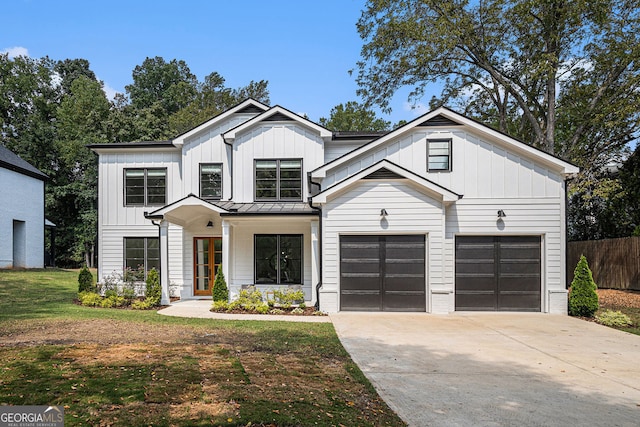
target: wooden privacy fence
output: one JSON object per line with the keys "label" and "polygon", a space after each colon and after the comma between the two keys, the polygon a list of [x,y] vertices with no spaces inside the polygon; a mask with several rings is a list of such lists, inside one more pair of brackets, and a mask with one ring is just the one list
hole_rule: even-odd
{"label": "wooden privacy fence", "polygon": [[618,289],[640,290],[640,237],[626,237],[624,238],[569,242],[567,246],[567,277],[569,286],[573,278],[574,269],[581,255],[585,255],[593,274],[594,280],[599,288]]}

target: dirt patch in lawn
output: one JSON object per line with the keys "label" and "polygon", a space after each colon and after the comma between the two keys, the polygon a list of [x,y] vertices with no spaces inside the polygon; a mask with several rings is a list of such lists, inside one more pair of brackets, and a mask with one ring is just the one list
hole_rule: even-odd
{"label": "dirt patch in lawn", "polygon": [[140,342],[155,343],[188,341],[193,339],[194,333],[193,328],[170,325],[159,326],[151,323],[129,322],[110,319],[90,319],[88,320],[54,320],[32,321],[0,325],[0,346],[89,343],[108,344],[136,343]]}
{"label": "dirt patch in lawn", "polygon": [[319,350],[320,344],[306,345],[303,335],[314,333],[312,328],[296,337],[288,328],[285,335],[291,346],[273,344],[268,337],[278,333],[268,329],[221,327],[214,331],[207,328],[95,319],[79,321],[41,321],[38,326],[28,322],[0,332],[0,364],[2,371],[0,382],[0,402],[15,404],[65,404],[65,425],[173,425],[178,426],[211,425],[241,426],[346,425],[381,426],[403,424],[369,386],[360,379],[362,375],[345,353]]}

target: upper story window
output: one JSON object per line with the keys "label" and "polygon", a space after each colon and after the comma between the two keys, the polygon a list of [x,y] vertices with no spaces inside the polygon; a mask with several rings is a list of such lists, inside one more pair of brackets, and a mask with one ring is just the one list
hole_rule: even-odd
{"label": "upper story window", "polygon": [[125,169],[124,172],[124,196],[125,206],[139,206],[162,205],[166,204],[166,180],[167,170],[163,168],[152,169],[142,168],[140,169]]}
{"label": "upper story window", "polygon": [[430,139],[427,141],[428,149],[428,171],[451,171],[451,139]]}
{"label": "upper story window", "polygon": [[255,200],[270,200],[274,201],[285,200],[302,200],[302,160],[298,159],[284,159],[280,160],[255,160]]}
{"label": "upper story window", "polygon": [[222,199],[222,164],[200,164],[200,197],[207,199]]}

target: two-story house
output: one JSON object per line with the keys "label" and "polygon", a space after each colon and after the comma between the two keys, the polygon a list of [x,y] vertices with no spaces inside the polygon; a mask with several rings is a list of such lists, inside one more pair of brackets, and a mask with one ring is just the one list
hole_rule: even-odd
{"label": "two-story house", "polygon": [[221,267],[233,296],[244,285],[254,285],[263,290],[301,284],[308,302],[324,311],[359,310],[426,311],[440,314],[458,310],[509,310],[566,313],[567,300],[565,272],[565,178],[578,171],[577,167],[442,107],[383,135],[334,133],[279,106],[269,107],[250,99],[169,141],[91,145],[99,157],[99,279],[127,268],[160,269],[163,304],[168,304],[172,287],[184,299],[209,297],[215,273]]}

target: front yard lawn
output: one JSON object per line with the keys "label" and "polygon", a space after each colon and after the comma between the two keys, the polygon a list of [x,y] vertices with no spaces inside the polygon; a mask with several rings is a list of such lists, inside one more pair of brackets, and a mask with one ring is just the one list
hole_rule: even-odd
{"label": "front yard lawn", "polygon": [[216,425],[225,426],[399,426],[404,424],[383,402],[341,345],[331,324],[241,321],[172,318],[149,311],[87,308],[72,303],[77,291],[77,271],[47,269],[27,272],[0,271],[0,404],[21,405],[65,405],[65,425],[180,426]]}

